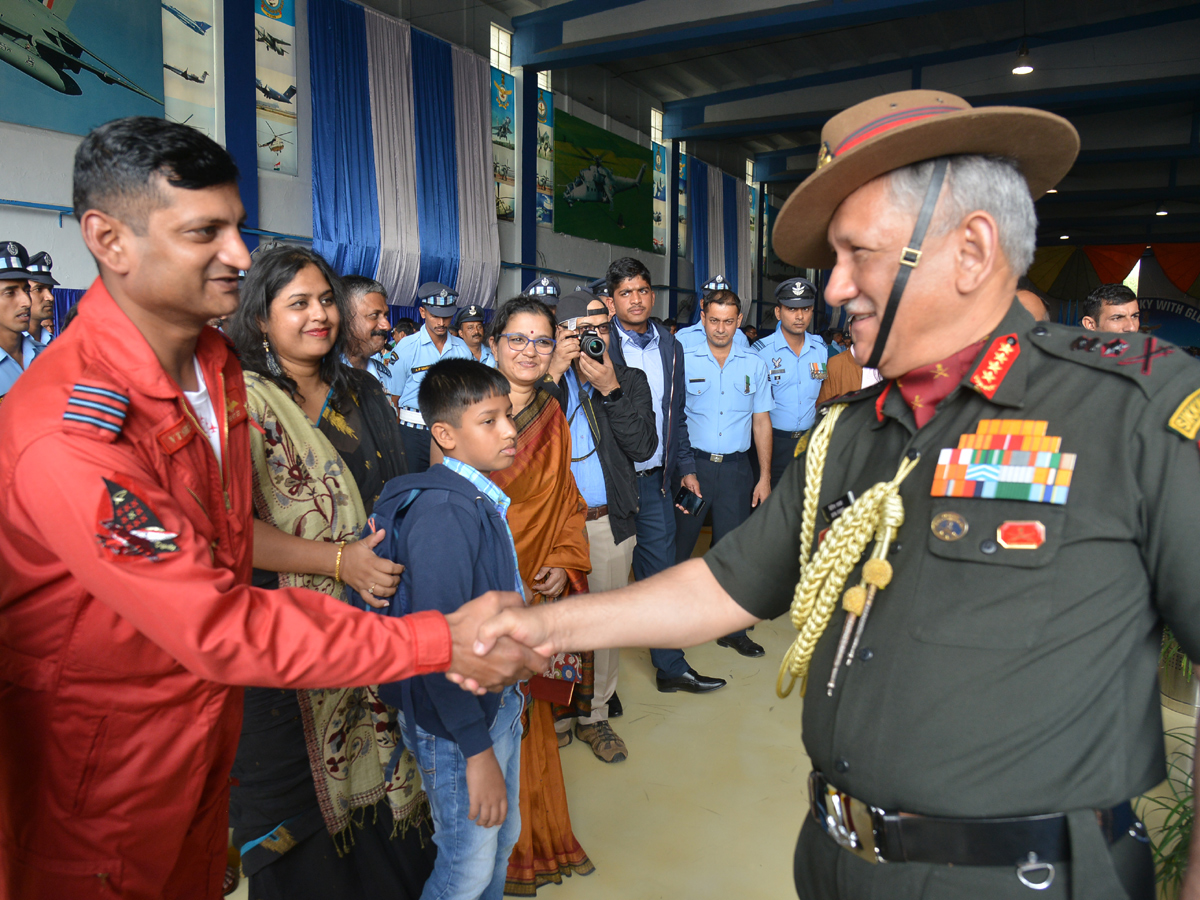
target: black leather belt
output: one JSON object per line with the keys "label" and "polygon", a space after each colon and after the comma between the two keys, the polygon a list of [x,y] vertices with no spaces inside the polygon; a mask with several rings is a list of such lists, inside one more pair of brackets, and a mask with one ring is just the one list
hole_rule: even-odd
{"label": "black leather belt", "polygon": [[[870,862],[909,862],[971,866],[1015,866],[1028,869],[1031,881],[1039,881],[1034,870],[1070,860],[1070,838],[1065,813],[1057,813],[1025,817],[986,819],[941,818],[889,813],[852,798],[829,783],[823,774],[814,770],[809,777],[810,812],[820,827],[841,846]],[[1108,845],[1125,835],[1148,841],[1145,829],[1127,801],[1110,809],[1096,810],[1097,820]]]}
{"label": "black leather belt", "polygon": [[638,471],[635,473],[637,477],[650,477],[659,475],[662,471],[663,467],[660,465],[646,470]]}
{"label": "black leather belt", "polygon": [[777,435],[782,435],[793,440],[797,440],[806,433],[806,430],[792,431],[788,431],[780,429],[773,429],[773,432]]}
{"label": "black leather belt", "polygon": [[727,459],[731,461],[744,455],[748,451],[738,451],[721,454],[716,454],[694,447],[693,451],[696,458],[706,458],[711,462],[719,464]]}

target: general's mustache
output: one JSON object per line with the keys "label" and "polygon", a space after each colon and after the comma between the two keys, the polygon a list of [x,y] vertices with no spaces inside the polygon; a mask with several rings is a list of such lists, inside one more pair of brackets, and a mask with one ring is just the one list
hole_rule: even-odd
{"label": "general's mustache", "polygon": [[370,332],[371,337],[387,338],[391,335],[390,331],[386,329],[375,329]]}

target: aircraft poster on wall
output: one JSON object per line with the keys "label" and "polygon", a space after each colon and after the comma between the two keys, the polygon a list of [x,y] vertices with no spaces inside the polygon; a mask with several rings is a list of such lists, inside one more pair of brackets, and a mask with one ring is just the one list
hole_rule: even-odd
{"label": "aircraft poster on wall", "polygon": [[537,224],[546,227],[553,227],[554,193],[553,141],[554,115],[553,92],[539,88],[537,135],[538,145],[536,156],[537,172]]}
{"label": "aircraft poster on wall", "polygon": [[104,122],[129,115],[164,115],[163,24],[159,4],[121,0],[54,0],[53,4],[34,0],[0,0],[0,63],[0,96],[4,97],[0,118],[15,123],[81,135]]}
{"label": "aircraft poster on wall", "polygon": [[256,104],[256,124],[258,169],[294,176],[298,174],[296,84],[295,45],[296,41],[295,16],[295,0],[255,0]]}
{"label": "aircraft poster on wall", "polygon": [[554,135],[555,204],[554,231],[621,246],[653,251],[652,215],[653,211],[652,154],[651,150],[560,111],[556,115]]}
{"label": "aircraft poster on wall", "polygon": [[171,121],[191,125],[215,140],[218,136],[216,123],[217,83],[215,56],[215,43],[217,32],[213,25],[215,21],[214,0],[161,0],[163,55],[163,76],[166,118]]}
{"label": "aircraft poster on wall", "polygon": [[491,71],[491,120],[493,151],[493,173],[496,195],[496,212],[498,220],[513,221],[515,216],[515,109],[516,105],[514,76],[492,66]]}
{"label": "aircraft poster on wall", "polygon": [[678,196],[678,235],[676,251],[678,257],[682,258],[686,257],[687,239],[687,184],[688,172],[687,157],[685,153],[680,153]]}
{"label": "aircraft poster on wall", "polygon": [[654,163],[653,184],[653,251],[665,255],[668,232],[667,178],[668,152],[666,146],[656,143],[652,143]]}

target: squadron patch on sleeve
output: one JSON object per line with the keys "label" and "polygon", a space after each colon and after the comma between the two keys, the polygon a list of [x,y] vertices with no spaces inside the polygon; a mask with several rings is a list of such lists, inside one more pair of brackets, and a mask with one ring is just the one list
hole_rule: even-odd
{"label": "squadron patch on sleeve", "polygon": [[108,496],[101,500],[97,525],[97,538],[102,547],[116,556],[148,557],[152,562],[160,562],[162,554],[178,552],[180,548],[176,542],[177,533],[167,531],[145,502],[128,489],[115,482],[104,478]]}
{"label": "squadron patch on sleeve", "polygon": [[1200,432],[1200,388],[1185,398],[1172,414],[1166,426],[1189,440],[1195,440]]}

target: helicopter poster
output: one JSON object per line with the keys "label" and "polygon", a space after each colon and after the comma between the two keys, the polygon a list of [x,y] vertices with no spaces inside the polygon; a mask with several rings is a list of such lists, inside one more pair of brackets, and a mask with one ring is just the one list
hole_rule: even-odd
{"label": "helicopter poster", "polygon": [[216,83],[215,44],[217,32],[213,25],[216,20],[213,0],[163,0],[161,7],[163,51],[163,72],[166,118],[171,121],[190,125],[211,138],[216,138]]}
{"label": "helicopter poster", "polygon": [[493,66],[490,71],[491,79],[491,122],[493,149],[493,173],[496,195],[496,215],[499,220],[513,221],[515,210],[515,172],[516,168],[515,151],[515,81],[513,76]]}
{"label": "helicopter poster", "polygon": [[676,251],[678,257],[685,258],[687,245],[687,190],[688,168],[686,154],[681,153],[679,167],[678,200],[678,237]]}
{"label": "helicopter poster", "polygon": [[296,89],[295,40],[295,0],[255,0],[256,108],[257,159],[259,169],[298,176]]}
{"label": "helicopter poster", "polygon": [[50,5],[37,0],[0,0],[0,63],[0,93],[5,99],[0,118],[14,123],[82,135],[106,121],[130,115],[162,116],[164,112],[163,23],[160,3],[119,0],[60,0]]}
{"label": "helicopter poster", "polygon": [[554,131],[554,231],[617,245],[653,251],[653,183],[651,150],[560,111],[556,115]]}

